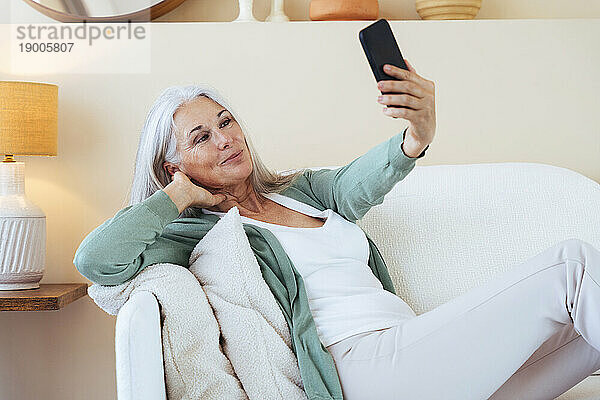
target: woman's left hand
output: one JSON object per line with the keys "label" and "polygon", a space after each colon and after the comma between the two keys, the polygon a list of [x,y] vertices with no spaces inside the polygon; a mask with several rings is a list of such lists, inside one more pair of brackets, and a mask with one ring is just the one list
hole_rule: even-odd
{"label": "woman's left hand", "polygon": [[[410,63],[405,59],[409,71],[389,64],[384,64],[384,72],[390,76],[400,79],[400,81],[392,80],[379,81],[378,88],[385,93],[378,98],[378,102],[393,107],[385,107],[383,111],[387,115],[394,118],[403,118],[409,121],[410,125],[405,136],[405,152],[409,146],[411,153],[419,154],[423,149],[433,141],[436,127],[435,104],[435,83],[418,75]],[[397,108],[392,106],[404,106],[410,108]],[[388,65],[391,69],[387,70]]]}

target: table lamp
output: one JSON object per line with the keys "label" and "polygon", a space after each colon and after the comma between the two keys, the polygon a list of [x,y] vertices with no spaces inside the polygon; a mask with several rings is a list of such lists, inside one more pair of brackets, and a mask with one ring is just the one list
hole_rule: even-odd
{"label": "table lamp", "polygon": [[57,135],[58,89],[56,85],[34,82],[0,81],[0,157],[4,156],[4,160],[0,163],[0,290],[37,289],[44,273],[46,249],[46,218],[44,212],[25,196],[24,163],[15,161],[12,155],[36,155],[57,156]]}

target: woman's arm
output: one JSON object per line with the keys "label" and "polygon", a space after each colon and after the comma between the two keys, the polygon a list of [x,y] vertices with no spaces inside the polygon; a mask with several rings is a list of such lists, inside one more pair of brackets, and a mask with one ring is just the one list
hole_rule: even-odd
{"label": "woman's arm", "polygon": [[348,220],[353,222],[362,218],[371,207],[382,203],[386,194],[414,168],[417,159],[424,155],[414,158],[407,156],[402,149],[403,138],[406,130],[377,145],[345,166],[336,169],[304,170],[304,180],[299,180],[297,184],[306,186],[303,191],[310,191],[326,208],[330,208]]}
{"label": "woman's arm", "polygon": [[187,266],[189,253],[184,251],[182,243],[160,236],[165,226],[171,222],[179,216],[179,208],[164,190],[159,190],[140,203],[126,207],[117,212],[115,216],[105,222],[87,235],[80,245],[75,254],[73,262],[80,273],[93,282],[102,285],[117,285],[125,282],[132,278],[146,266],[161,259],[179,259],[177,264]]}

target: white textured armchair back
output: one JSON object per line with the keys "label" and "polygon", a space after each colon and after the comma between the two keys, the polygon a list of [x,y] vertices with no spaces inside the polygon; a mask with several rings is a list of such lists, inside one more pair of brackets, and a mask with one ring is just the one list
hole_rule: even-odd
{"label": "white textured armchair back", "polygon": [[522,262],[561,240],[578,237],[600,249],[600,184],[569,169],[534,163],[485,163],[460,165],[416,166],[407,177],[396,185],[381,204],[372,208],[358,224],[373,238],[386,262],[397,292],[413,309],[419,315],[440,305]]}

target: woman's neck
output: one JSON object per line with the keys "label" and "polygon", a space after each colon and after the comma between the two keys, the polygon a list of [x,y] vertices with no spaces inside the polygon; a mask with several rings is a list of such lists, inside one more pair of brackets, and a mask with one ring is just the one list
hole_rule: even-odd
{"label": "woman's neck", "polygon": [[251,184],[245,184],[244,186],[229,190],[221,190],[218,192],[227,194],[227,199],[224,201],[212,207],[205,208],[212,211],[227,212],[233,207],[237,206],[240,212],[240,215],[248,216],[264,214],[267,210],[270,201],[263,196],[257,194],[254,190]]}

